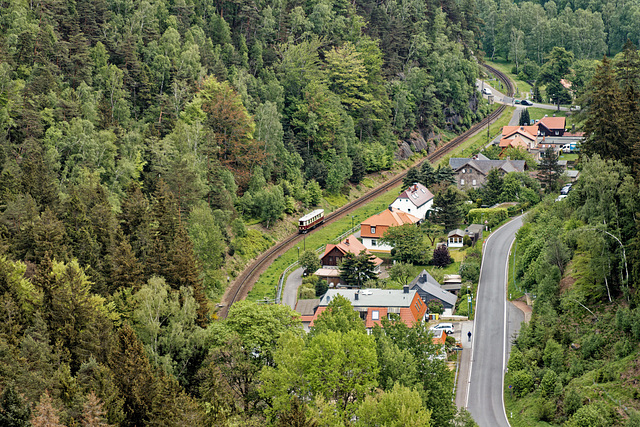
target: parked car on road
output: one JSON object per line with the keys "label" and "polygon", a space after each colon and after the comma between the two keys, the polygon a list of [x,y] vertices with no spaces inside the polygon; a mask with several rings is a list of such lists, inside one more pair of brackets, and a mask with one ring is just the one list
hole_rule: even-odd
{"label": "parked car on road", "polygon": [[487,88],[483,88],[482,91],[483,94],[486,95],[492,95],[492,93],[491,89]]}
{"label": "parked car on road", "polygon": [[440,323],[436,325],[431,327],[430,330],[433,331],[443,330],[447,335],[450,335],[454,333],[454,327],[453,323]]}
{"label": "parked car on road", "polygon": [[528,100],[523,100],[519,103],[522,105],[528,106],[532,106],[533,104],[534,103]]}

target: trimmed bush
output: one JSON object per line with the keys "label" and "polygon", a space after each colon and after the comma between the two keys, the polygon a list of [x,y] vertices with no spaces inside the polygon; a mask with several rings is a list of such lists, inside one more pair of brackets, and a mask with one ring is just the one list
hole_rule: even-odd
{"label": "trimmed bush", "polygon": [[506,208],[478,208],[470,210],[467,217],[469,224],[482,223],[483,221],[487,221],[489,227],[494,227],[500,223],[509,218],[508,213]]}

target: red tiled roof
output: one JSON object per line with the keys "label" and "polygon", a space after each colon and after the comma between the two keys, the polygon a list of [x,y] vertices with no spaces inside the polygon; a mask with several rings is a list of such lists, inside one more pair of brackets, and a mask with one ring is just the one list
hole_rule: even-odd
{"label": "red tiled roof", "polygon": [[[368,308],[367,315],[365,322],[365,326],[367,329],[372,328],[376,324],[380,325],[381,324],[380,319],[384,317],[387,317],[388,313],[388,309],[386,308],[370,307],[372,308]],[[379,313],[378,320],[373,320],[372,317],[372,312],[374,311],[378,311]]]}
{"label": "red tiled roof", "polygon": [[525,136],[532,141],[536,139],[536,135],[538,134],[538,125],[531,125],[529,126],[504,126],[502,129],[502,137],[505,138],[511,136],[516,133],[520,134]]}
{"label": "red tiled roof", "polygon": [[565,129],[566,119],[565,117],[543,117],[537,124],[542,125],[551,130],[554,129]]}
{"label": "red tiled roof", "polygon": [[319,317],[321,313],[325,311],[328,308],[325,306],[322,306],[318,307],[311,321],[309,326],[311,327],[314,326],[314,321]]}
{"label": "red tiled roof", "polygon": [[404,212],[396,208],[389,208],[373,216],[362,222],[361,227],[361,237],[380,237],[370,233],[370,227],[372,226],[376,227],[387,226],[385,227],[400,226],[406,224],[414,224],[420,221],[418,218],[410,214]]}
{"label": "red tiled roof", "polygon": [[434,336],[432,340],[433,344],[442,344],[442,345],[446,344],[446,339],[447,335],[445,331],[441,330],[439,335],[435,336],[436,335],[434,332]]}
{"label": "red tiled roof", "polygon": [[413,312],[412,314],[411,309],[412,308],[400,308],[400,317],[404,323],[408,325],[409,326],[413,326],[413,324],[418,320],[414,318]]}
{"label": "red tiled roof", "polygon": [[521,136],[522,135],[516,135],[515,137],[511,138],[502,138],[500,141],[499,146],[503,148],[513,147],[516,148],[521,148],[528,149],[529,147],[527,143]]}

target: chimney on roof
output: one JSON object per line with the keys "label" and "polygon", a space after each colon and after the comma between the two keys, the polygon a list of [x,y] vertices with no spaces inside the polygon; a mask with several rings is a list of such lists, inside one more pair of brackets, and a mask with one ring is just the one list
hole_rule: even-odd
{"label": "chimney on roof", "polygon": [[359,300],[359,289],[354,295],[354,300],[357,300],[355,301]]}
{"label": "chimney on roof", "polygon": [[404,285],[403,288],[403,293],[408,294],[409,292],[409,287],[408,285]]}
{"label": "chimney on roof", "polygon": [[417,185],[415,182],[413,186],[413,191],[417,191]]}
{"label": "chimney on roof", "polygon": [[427,280],[426,274],[421,274],[423,275],[420,275],[418,280],[420,284],[421,283],[425,283]]}

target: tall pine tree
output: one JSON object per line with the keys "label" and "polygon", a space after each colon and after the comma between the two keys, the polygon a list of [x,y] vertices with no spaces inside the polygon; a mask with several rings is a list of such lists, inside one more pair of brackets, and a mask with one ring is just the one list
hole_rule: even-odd
{"label": "tall pine tree", "polygon": [[620,89],[616,81],[613,67],[609,59],[604,57],[592,80],[591,90],[588,96],[587,113],[587,118],[584,125],[585,139],[581,145],[581,151],[587,155],[599,154],[601,157],[620,160],[630,154],[626,148],[624,126],[622,119],[626,116],[623,110],[622,95]]}

